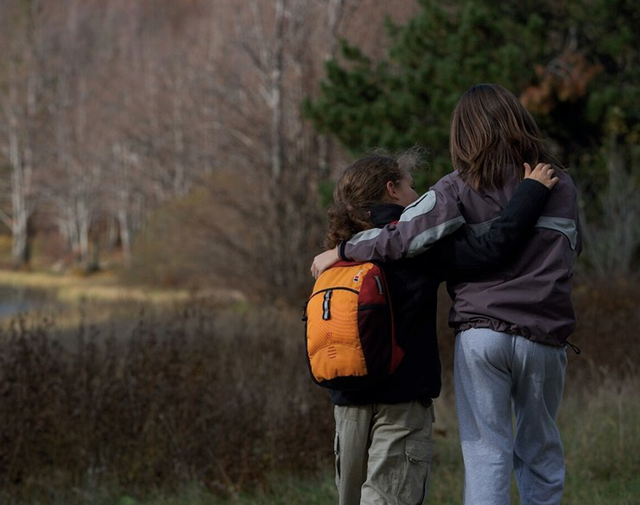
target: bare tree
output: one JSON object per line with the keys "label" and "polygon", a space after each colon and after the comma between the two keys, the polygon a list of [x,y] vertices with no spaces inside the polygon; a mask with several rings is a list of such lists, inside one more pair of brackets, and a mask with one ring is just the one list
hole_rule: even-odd
{"label": "bare tree", "polygon": [[[228,257],[244,253],[246,271],[261,273],[250,276],[263,292],[298,296],[309,282],[308,267],[311,255],[322,245],[323,218],[317,188],[318,181],[327,179],[329,175],[328,154],[337,149],[316,133],[301,115],[300,105],[304,97],[317,91],[324,57],[335,52],[335,39],[359,2],[311,2],[296,0],[251,1],[240,4],[226,0],[217,0],[200,13],[199,24],[192,24],[190,32],[196,39],[188,54],[196,58],[191,62],[183,56],[180,63],[183,75],[197,77],[184,80],[182,86],[198,99],[199,108],[183,100],[184,109],[190,111],[188,137],[196,151],[203,156],[204,164],[217,174],[226,174],[242,182],[238,185],[247,189],[230,193],[219,183],[225,177],[213,177],[205,181],[211,199],[225,203],[210,217],[212,224],[207,229],[214,248],[209,252],[210,268],[224,278],[229,278]],[[148,124],[162,124],[162,107],[155,105],[155,119]],[[241,248],[232,236],[239,232],[250,248]],[[221,221],[217,216],[225,215],[225,208],[232,222]],[[254,225],[247,227],[236,224],[239,219]],[[200,132],[209,137],[209,142],[201,141]],[[196,175],[212,173],[205,170]]]}
{"label": "bare tree", "polygon": [[0,110],[4,119],[0,131],[4,131],[5,150],[10,172],[9,182],[2,184],[3,193],[10,202],[9,206],[0,209],[0,219],[12,232],[12,258],[16,266],[27,264],[30,258],[29,222],[38,204],[38,195],[34,187],[35,156],[34,149],[36,130],[36,114],[40,105],[38,94],[39,78],[39,57],[36,36],[38,26],[39,2],[32,1],[25,3],[11,2],[3,5],[4,12],[1,18],[4,22],[0,26],[0,39],[5,49],[1,63],[4,68],[4,87],[7,93],[0,93]]}
{"label": "bare tree", "polygon": [[[134,239],[156,207],[184,208],[171,202],[199,202],[205,190],[212,226],[205,226],[206,214],[185,222],[181,232],[202,244],[207,236],[213,246],[204,253],[210,274],[229,279],[228,257],[241,253],[245,269],[260,273],[255,282],[264,293],[295,293],[307,286],[309,256],[321,246],[323,217],[317,189],[318,183],[329,179],[346,155],[327,138],[318,136],[299,111],[302,99],[317,92],[325,58],[335,55],[338,38],[359,32],[353,26],[379,26],[380,16],[391,9],[372,0],[343,1],[255,0],[240,3],[230,0],[114,0],[105,3],[100,0],[3,0],[0,4],[2,19],[11,30],[0,30],[1,41],[11,41],[12,50],[0,55],[4,85],[0,90],[3,118],[0,151],[15,177],[6,179],[7,196],[13,193],[16,206],[1,206],[3,220],[13,227],[17,251],[36,203],[45,209],[40,219],[54,221],[81,261],[89,261],[90,237],[116,228],[126,262],[132,259]],[[16,11],[32,13],[33,28],[7,21]],[[371,47],[376,48],[379,31],[372,31]]]}

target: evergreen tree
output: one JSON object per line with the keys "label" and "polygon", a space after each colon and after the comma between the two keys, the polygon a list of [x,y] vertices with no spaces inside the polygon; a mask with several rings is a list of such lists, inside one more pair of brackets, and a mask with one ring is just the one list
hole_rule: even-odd
{"label": "evergreen tree", "polygon": [[342,43],[342,60],[330,60],[327,64],[327,77],[321,84],[321,96],[303,104],[306,113],[321,131],[334,134],[354,156],[372,148],[381,147],[394,150],[407,148],[416,144],[427,147],[431,152],[428,179],[432,182],[450,170],[448,151],[449,123],[451,113],[460,95],[471,85],[478,82],[497,82],[510,89],[521,89],[535,78],[534,63],[548,59],[551,53],[547,44],[543,17],[535,12],[522,20],[500,14],[506,7],[487,1],[472,1],[459,0],[446,6],[435,0],[420,0],[422,10],[405,26],[397,26],[388,21],[388,32],[391,42],[387,58],[379,62],[373,62],[356,47]]}
{"label": "evergreen tree", "polygon": [[384,60],[374,62],[355,47],[343,42],[341,58],[327,61],[327,74],[318,97],[306,100],[302,107],[320,131],[333,134],[354,156],[377,146],[397,151],[417,144],[429,148],[431,168],[426,181],[432,183],[451,169],[448,154],[449,122],[451,113],[459,97],[470,85],[480,82],[497,82],[514,92],[536,117],[559,157],[581,177],[594,181],[592,187],[599,192],[607,177],[607,159],[613,147],[628,167],[636,159],[640,138],[640,66],[637,39],[640,9],[634,0],[567,0],[563,2],[522,0],[453,0],[445,5],[437,0],[420,0],[421,11],[404,26],[388,25],[390,47]]}

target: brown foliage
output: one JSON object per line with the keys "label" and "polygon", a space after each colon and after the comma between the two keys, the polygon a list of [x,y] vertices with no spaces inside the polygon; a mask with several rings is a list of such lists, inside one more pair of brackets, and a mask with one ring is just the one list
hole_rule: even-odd
{"label": "brown foliage", "polygon": [[540,83],[530,86],[524,90],[520,96],[521,103],[530,111],[537,114],[548,115],[559,103],[575,101],[586,96],[589,83],[604,70],[600,64],[592,64],[584,55],[567,48],[556,58],[546,66],[538,65],[536,71]]}
{"label": "brown foliage", "polygon": [[77,345],[72,351],[56,343],[56,328],[49,322],[31,328],[21,321],[15,321],[8,332],[0,336],[3,343],[0,353],[0,469],[1,494],[29,501],[46,500],[47,488],[70,489],[88,481],[101,485],[119,485],[133,491],[165,490],[196,481],[216,492],[231,493],[275,470],[314,470],[331,456],[332,418],[327,396],[312,385],[303,360],[300,317],[284,311],[259,310],[251,316],[222,317],[210,308],[202,305],[178,310],[165,321],[142,315],[136,325],[126,333],[83,326],[76,331]]}
{"label": "brown foliage", "polygon": [[[134,494],[157,490],[168,491],[196,481],[217,493],[232,494],[276,471],[313,471],[331,466],[333,422],[329,397],[311,382],[304,358],[303,329],[298,312],[281,309],[221,309],[195,301],[161,317],[141,313],[137,323],[122,322],[101,328],[84,324],[66,336],[50,321],[31,326],[18,319],[0,335],[0,499],[19,498],[28,502],[46,503],[53,488],[58,494],[91,483],[98,486],[119,486]],[[619,284],[577,286],[574,297],[579,324],[570,340],[583,350],[579,356],[569,351],[568,389],[587,394],[595,383],[629,375],[640,358],[634,330],[640,325],[637,301],[640,297],[640,286]],[[445,393],[450,391],[453,339],[446,325],[447,295],[442,291],[439,322]],[[61,336],[75,338],[75,345],[61,345]]]}
{"label": "brown foliage", "polygon": [[638,311],[638,301],[640,297],[640,285],[632,283],[601,281],[597,283],[580,285],[574,291],[574,301],[578,318],[576,329],[570,340],[581,349],[581,354],[570,358],[569,373],[596,382],[606,376],[622,376],[634,371],[640,361],[640,348],[637,337],[637,329],[640,325],[640,311]]}

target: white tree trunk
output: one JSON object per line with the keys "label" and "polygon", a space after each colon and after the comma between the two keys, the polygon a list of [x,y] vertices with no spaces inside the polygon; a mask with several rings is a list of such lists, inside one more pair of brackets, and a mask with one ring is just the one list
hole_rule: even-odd
{"label": "white tree trunk", "polygon": [[32,94],[35,90],[31,84],[26,87],[27,95],[24,103],[21,99],[16,76],[15,67],[11,64],[9,78],[8,102],[4,108],[7,121],[9,166],[11,171],[11,215],[9,219],[9,223],[12,234],[12,262],[17,266],[23,265],[29,261],[29,251],[28,222],[33,212],[35,205],[33,200],[34,196],[32,189],[33,173],[32,154],[28,146],[28,139],[29,131],[25,123],[32,108],[28,107],[28,103],[35,100]]}

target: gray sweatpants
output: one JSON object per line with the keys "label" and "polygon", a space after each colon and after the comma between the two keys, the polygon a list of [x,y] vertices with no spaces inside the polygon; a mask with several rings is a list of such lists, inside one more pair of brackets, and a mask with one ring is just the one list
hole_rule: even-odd
{"label": "gray sweatpants", "polygon": [[336,424],[335,446],[336,466],[336,484],[338,488],[340,505],[422,505],[426,499],[428,478],[432,456],[431,432],[434,418],[433,405],[427,406],[418,401],[398,404],[376,404],[357,406],[335,406],[334,413]]}
{"label": "gray sweatpants", "polygon": [[[510,485],[512,470],[514,470],[522,505],[559,505],[563,493],[565,472],[562,442],[555,420],[562,397],[567,359],[565,349],[531,342],[525,338],[497,332],[487,329],[471,329],[456,335],[454,362],[455,390],[457,412],[465,471],[464,505],[506,505],[510,503]],[[515,434],[512,421],[512,407],[515,414]]]}

